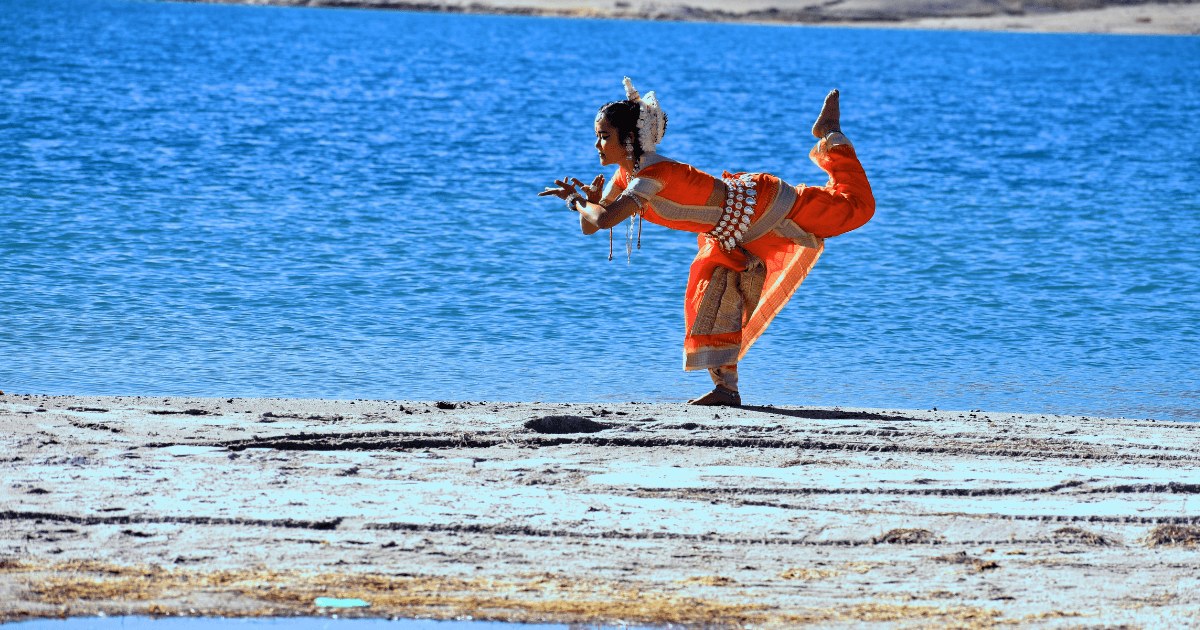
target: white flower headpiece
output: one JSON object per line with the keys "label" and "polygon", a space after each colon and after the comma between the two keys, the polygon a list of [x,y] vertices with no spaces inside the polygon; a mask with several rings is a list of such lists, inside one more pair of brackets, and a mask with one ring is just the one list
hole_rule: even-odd
{"label": "white flower headpiece", "polygon": [[639,140],[643,153],[653,153],[665,134],[666,118],[652,90],[645,98],[641,97],[629,78],[625,76],[624,83],[627,100],[634,100],[639,102],[638,132]]}

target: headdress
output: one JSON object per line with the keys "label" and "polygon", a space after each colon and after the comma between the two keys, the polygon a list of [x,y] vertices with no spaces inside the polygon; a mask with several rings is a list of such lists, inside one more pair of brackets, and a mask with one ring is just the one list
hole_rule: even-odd
{"label": "headdress", "polygon": [[625,76],[624,83],[627,100],[639,102],[639,115],[637,124],[639,141],[643,153],[650,153],[655,152],[657,144],[660,143],[665,134],[666,124],[666,118],[652,90],[645,98],[641,97],[629,78]]}

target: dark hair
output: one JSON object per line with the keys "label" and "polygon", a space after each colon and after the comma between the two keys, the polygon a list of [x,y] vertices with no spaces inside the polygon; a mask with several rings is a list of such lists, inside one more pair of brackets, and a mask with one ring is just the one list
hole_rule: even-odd
{"label": "dark hair", "polygon": [[[607,103],[600,108],[598,115],[603,116],[606,121],[617,130],[619,139],[623,145],[626,135],[633,133],[633,156],[635,165],[644,152],[641,147],[640,136],[638,128],[638,122],[640,111],[640,102],[636,100],[623,100]],[[664,135],[668,118],[664,112],[663,116],[664,126]]]}

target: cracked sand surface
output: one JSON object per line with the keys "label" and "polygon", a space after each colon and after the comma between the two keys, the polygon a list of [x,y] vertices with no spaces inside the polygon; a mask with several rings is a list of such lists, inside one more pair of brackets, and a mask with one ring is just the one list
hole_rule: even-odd
{"label": "cracked sand surface", "polygon": [[[1200,621],[1196,543],[1200,538],[1200,432],[1190,423],[1002,413],[784,407],[694,408],[679,404],[585,404],[26,396],[0,396],[0,619],[95,614],[312,615],[315,596],[360,597],[373,603],[354,615],[599,623],[680,624],[733,627],[888,627],[1175,628]],[[536,433],[525,422],[550,416],[572,416],[592,433]]]}

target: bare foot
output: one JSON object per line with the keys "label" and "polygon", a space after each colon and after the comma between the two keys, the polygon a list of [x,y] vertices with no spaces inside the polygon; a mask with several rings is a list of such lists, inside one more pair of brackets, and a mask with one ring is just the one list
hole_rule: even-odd
{"label": "bare foot", "polygon": [[699,398],[689,401],[689,404],[700,406],[741,406],[741,399],[739,393],[728,390],[721,387],[718,387]]}
{"label": "bare foot", "polygon": [[832,132],[841,132],[840,125],[839,91],[835,89],[829,93],[825,99],[822,111],[813,126],[812,133],[816,138],[822,138]]}

